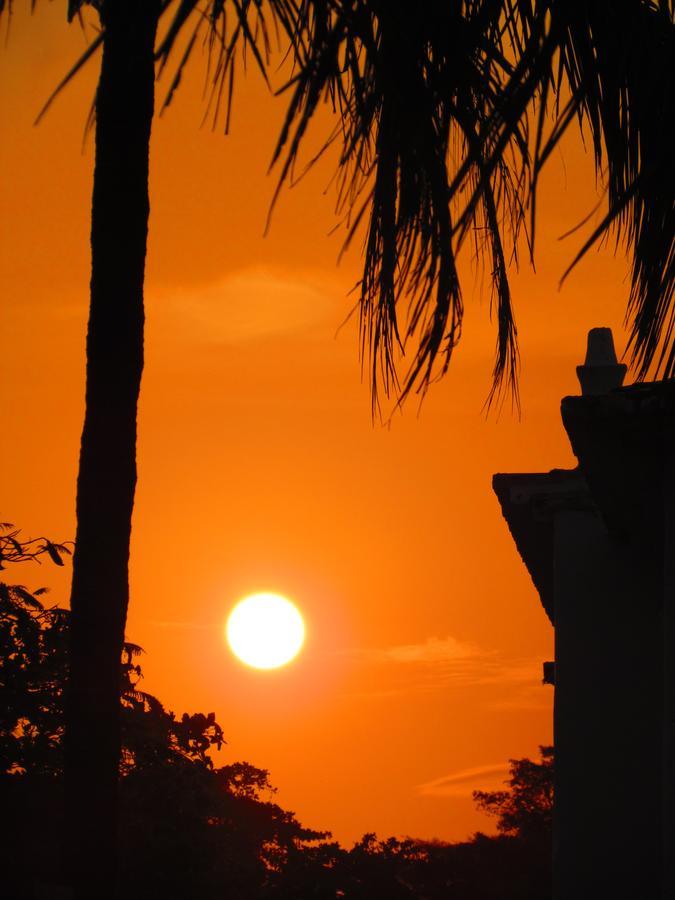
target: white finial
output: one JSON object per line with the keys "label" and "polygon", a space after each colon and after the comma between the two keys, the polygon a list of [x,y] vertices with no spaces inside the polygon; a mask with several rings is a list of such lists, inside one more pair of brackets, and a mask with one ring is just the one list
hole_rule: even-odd
{"label": "white finial", "polygon": [[593,328],[588,332],[587,351],[584,365],[577,366],[576,370],[582,390],[582,395],[586,396],[601,395],[622,386],[627,368],[625,364],[618,363],[614,346],[611,328]]}

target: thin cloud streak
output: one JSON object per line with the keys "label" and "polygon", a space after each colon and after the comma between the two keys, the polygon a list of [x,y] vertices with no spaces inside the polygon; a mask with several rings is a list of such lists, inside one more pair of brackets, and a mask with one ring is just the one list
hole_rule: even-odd
{"label": "thin cloud streak", "polygon": [[451,636],[441,639],[434,637],[427,639],[424,643],[394,646],[373,652],[373,661],[408,663],[418,663],[441,664],[485,657],[486,653],[476,645],[462,642]]}
{"label": "thin cloud streak", "polygon": [[167,294],[162,300],[163,309],[169,308],[173,317],[181,321],[181,334],[199,342],[218,344],[237,344],[310,332],[318,327],[334,324],[340,293],[339,288],[324,277],[296,272],[291,273],[260,267],[251,267],[239,271],[222,280],[201,286],[178,289]]}
{"label": "thin cloud streak", "polygon": [[430,664],[445,664],[485,657],[490,654],[474,644],[462,642],[451,636],[440,639],[436,637],[429,638],[423,643],[403,645],[397,645],[384,648],[362,648],[348,653],[367,662],[378,664],[395,663],[409,664],[413,663]]}
{"label": "thin cloud streak", "polygon": [[[549,704],[548,694],[539,699],[538,693],[541,689],[541,658],[508,658],[494,650],[489,650],[472,643],[460,641],[452,636],[442,638],[432,637],[418,644],[398,645],[382,648],[364,648],[348,651],[346,655],[365,664],[394,671],[409,670],[404,682],[380,687],[374,691],[358,692],[358,696],[367,699],[434,692],[453,688],[502,685],[512,693],[504,702],[504,708],[547,708]],[[496,709],[497,702],[491,705]]]}
{"label": "thin cloud streak", "polygon": [[416,790],[418,794],[423,796],[456,797],[470,796],[474,790],[490,788],[502,783],[509,770],[508,764],[501,762],[478,766],[457,771],[417,786]]}

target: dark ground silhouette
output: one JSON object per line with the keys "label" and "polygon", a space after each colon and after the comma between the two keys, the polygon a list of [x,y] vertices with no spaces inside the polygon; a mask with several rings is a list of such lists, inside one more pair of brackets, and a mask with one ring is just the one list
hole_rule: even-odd
{"label": "dark ground silhouette", "polygon": [[[216,767],[209,752],[224,743],[223,730],[212,713],[174,715],[141,687],[140,647],[126,642],[120,669],[120,707],[123,750],[120,771],[120,896],[127,898],[266,900],[296,900],[300,898],[363,900],[543,900],[550,897],[552,751],[544,747],[542,761],[511,760],[511,779],[505,791],[477,793],[478,806],[498,818],[499,837],[477,836],[458,844],[379,838],[368,833],[348,851],[330,838],[330,834],[304,827],[293,814],[274,803],[268,772],[242,762]],[[6,836],[0,846],[0,899],[66,898],[63,850],[64,816],[63,756],[64,686],[67,676],[69,611],[45,605],[43,592],[0,583],[0,799]],[[43,553],[57,559],[67,548],[38,541],[27,548],[13,531],[3,539],[4,561]]]}

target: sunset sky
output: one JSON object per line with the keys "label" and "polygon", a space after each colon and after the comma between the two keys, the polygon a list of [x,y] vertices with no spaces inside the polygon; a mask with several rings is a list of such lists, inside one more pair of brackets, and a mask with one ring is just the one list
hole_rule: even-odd
{"label": "sunset sky", "polygon": [[[541,685],[541,662],[552,657],[552,630],[509,535],[490,485],[493,472],[536,471],[575,465],[558,413],[561,396],[579,392],[574,366],[582,361],[589,327],[612,326],[620,353],[628,285],[626,260],[607,246],[588,256],[559,291],[557,282],[581,241],[578,234],[559,241],[598,202],[593,169],[581,142],[568,141],[544,175],[541,193],[536,276],[525,262],[513,283],[522,359],[522,418],[505,404],[500,415],[482,410],[490,386],[495,330],[468,255],[464,266],[467,312],[463,338],[445,381],[432,387],[420,411],[414,400],[385,427],[371,420],[369,385],[361,381],[355,321],[338,330],[354,302],[361,261],[358,242],[336,266],[342,235],[333,233],[335,197],[326,164],[281,197],[267,238],[262,235],[276,176],[266,174],[285,101],[271,96],[255,71],[238,78],[231,135],[202,126],[204,61],[198,54],[171,108],[154,126],[151,160],[151,211],[147,280],[146,365],[139,416],[139,482],[134,521],[128,637],[144,647],[145,686],[174,711],[215,711],[228,739],[222,760],[245,759],[270,771],[280,804],[295,811],[302,822],[349,842],[366,832],[457,840],[493,824],[474,809],[470,791],[500,785],[510,757],[532,756],[551,739],[552,689]],[[0,190],[2,518],[22,528],[25,535],[74,538],[75,477],[83,409],[89,254],[88,239],[93,145],[82,137],[99,63],[92,60],[37,127],[32,124],[46,98],[87,43],[79,28],[65,24],[65,3],[40,3],[33,17],[18,3],[7,41],[0,39]],[[293,599],[305,616],[308,640],[298,660],[281,670],[256,672],[235,660],[224,642],[224,620],[235,601],[254,591],[277,591]],[[53,603],[67,604],[70,571],[44,566],[21,571],[26,586],[51,585]],[[316,134],[331,126],[327,111]]]}

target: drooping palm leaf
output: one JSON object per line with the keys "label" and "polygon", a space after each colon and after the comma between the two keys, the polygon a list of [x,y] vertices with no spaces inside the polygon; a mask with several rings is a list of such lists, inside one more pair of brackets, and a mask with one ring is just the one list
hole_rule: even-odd
{"label": "drooping palm leaf", "polygon": [[[628,2],[618,5],[607,0],[579,4],[550,4],[555,27],[561,32],[560,55],[563,74],[571,95],[566,112],[580,115],[590,128],[597,171],[604,171],[608,195],[608,212],[583,246],[572,265],[612,226],[629,247],[632,257],[632,279],[627,315],[630,330],[629,355],[639,377],[649,374],[675,376],[675,312],[672,293],[675,283],[675,84],[675,32],[672,2]],[[542,151],[542,160],[557,139],[557,134]]]}
{"label": "drooping palm leaf", "polygon": [[[411,5],[376,0],[305,0],[302,13],[303,40],[296,40],[301,70],[293,81],[286,122],[277,147],[282,184],[291,174],[309,125],[321,101],[335,102],[342,120],[343,147],[338,166],[343,208],[357,224],[369,215],[360,298],[362,347],[370,353],[372,388],[397,389],[396,345],[412,348],[412,358],[399,390],[403,398],[414,388],[424,391],[436,372],[444,373],[461,331],[463,306],[455,259],[467,235],[473,234],[478,255],[486,257],[496,298],[498,333],[493,392],[506,383],[515,388],[518,364],[516,334],[507,271],[523,234],[533,242],[538,174],[567,128],[580,122],[590,129],[598,174],[607,178],[607,213],[574,261],[612,227],[633,255],[633,277],[627,315],[632,329],[630,351],[638,378],[652,370],[668,377],[675,375],[673,304],[674,191],[672,159],[675,142],[674,32],[672,2],[590,0],[578,3],[519,0],[423,0]],[[529,208],[531,228],[524,228]]]}
{"label": "drooping palm leaf", "polygon": [[[463,303],[456,256],[467,235],[473,235],[478,255],[486,253],[493,276],[499,332],[494,380],[515,386],[518,363],[507,267],[523,225],[529,171],[527,120],[520,116],[509,131],[493,128],[493,115],[512,70],[506,46],[514,18],[503,2],[451,4],[433,0],[414,5],[375,2],[323,0],[305,3],[306,53],[294,84],[287,119],[276,150],[276,158],[282,158],[281,183],[288,178],[308,126],[322,100],[336,102],[342,121],[342,151],[339,162],[342,209],[353,219],[348,241],[365,214],[369,214],[360,297],[362,349],[370,354],[374,404],[379,384],[388,393],[399,388],[396,360],[397,349],[414,344],[413,358],[399,387],[403,398],[413,389],[425,389],[435,375],[434,364],[440,359],[439,375],[445,371],[461,333]],[[405,316],[401,316],[401,299],[408,301]],[[492,160],[499,143],[500,156]]]}
{"label": "drooping palm leaf", "polygon": [[[228,129],[238,48],[250,51],[258,67],[266,73],[272,28],[286,37],[297,69],[289,86],[289,106],[274,158],[280,164],[280,186],[290,179],[316,109],[327,99],[337,109],[337,124],[325,143],[340,146],[338,170],[339,208],[349,224],[346,244],[367,221],[360,295],[361,348],[369,359],[375,406],[378,386],[403,398],[445,372],[461,333],[464,306],[456,259],[468,236],[489,271],[498,328],[492,396],[504,385],[517,389],[518,350],[508,272],[522,236],[534,252],[538,176],[566,130],[581,124],[590,133],[596,169],[607,190],[607,210],[569,267],[611,230],[632,256],[632,282],[627,308],[630,358],[637,376],[675,376],[675,240],[675,177],[671,160],[675,143],[675,109],[673,0],[585,0],[576,4],[559,0],[421,0],[411,5],[384,0],[203,0],[165,0],[162,11],[172,16],[156,51],[161,72],[179,43],[182,47],[163,105],[169,105],[200,35],[209,53],[210,101],[214,124],[223,106]],[[91,0],[69,0],[70,19],[85,5],[105,6]],[[397,364],[400,349],[409,351],[411,361],[400,379]],[[0,0],[0,12],[12,4]]]}

